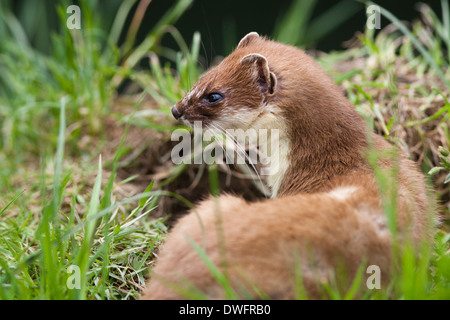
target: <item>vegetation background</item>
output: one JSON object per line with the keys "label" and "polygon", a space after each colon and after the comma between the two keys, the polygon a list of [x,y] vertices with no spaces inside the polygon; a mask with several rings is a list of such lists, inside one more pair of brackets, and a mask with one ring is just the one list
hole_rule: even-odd
{"label": "vegetation background", "polygon": [[[442,218],[433,248],[421,250],[420,259],[410,250],[401,250],[396,258],[395,276],[387,288],[362,293],[361,275],[355,279],[351,287],[342,289],[334,283],[324,283],[324,297],[336,299],[450,299],[449,208],[450,195],[449,118],[450,9],[447,0],[413,4],[409,1],[381,1],[381,30],[365,28],[367,2],[347,0],[328,2],[312,0],[262,1],[150,0],[66,1],[0,1],[0,299],[136,299],[144,286],[158,249],[173,222],[204,195],[230,190],[252,200],[263,198],[265,193],[249,168],[196,165],[174,165],[170,160],[170,133],[181,126],[171,118],[170,107],[186,93],[202,72],[232,50],[242,36],[252,30],[303,48],[314,55],[372,127],[387,139],[407,152],[412,159],[419,162],[441,204]],[[71,14],[66,9],[74,3],[81,8],[81,29],[68,30],[66,23]],[[387,192],[388,175],[379,173],[380,190]]]}

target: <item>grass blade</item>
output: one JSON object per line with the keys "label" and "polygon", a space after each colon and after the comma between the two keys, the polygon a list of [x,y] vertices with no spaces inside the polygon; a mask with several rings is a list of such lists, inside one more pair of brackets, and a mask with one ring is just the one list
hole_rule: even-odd
{"label": "grass blade", "polygon": [[24,192],[26,190],[24,190],[22,191],[15,196],[5,207],[0,210],[0,216],[17,200]]}

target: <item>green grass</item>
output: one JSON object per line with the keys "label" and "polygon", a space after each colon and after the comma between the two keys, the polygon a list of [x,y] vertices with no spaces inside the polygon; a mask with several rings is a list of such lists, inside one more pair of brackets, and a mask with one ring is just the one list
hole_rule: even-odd
{"label": "green grass", "polygon": [[[13,217],[4,219],[2,225],[1,280],[0,299],[84,299],[88,298],[111,299],[134,297],[145,283],[144,275],[147,269],[146,262],[161,235],[166,229],[160,220],[143,223],[137,228],[135,223],[146,217],[155,207],[156,197],[150,193],[152,184],[142,193],[119,202],[114,201],[111,194],[113,188],[116,164],[119,158],[116,156],[110,178],[103,188],[104,195],[100,195],[102,184],[102,164],[100,156],[98,164],[97,175],[88,200],[79,200],[80,195],[75,190],[71,192],[67,190],[68,184],[75,183],[72,172],[63,173],[66,124],[65,117],[65,100],[61,102],[57,149],[54,161],[53,183],[47,184],[44,171],[41,173],[42,209],[37,219],[20,213]],[[139,199],[138,205],[126,216],[120,215],[120,208]],[[71,209],[65,212],[61,208],[64,197],[71,197]],[[84,215],[80,216],[75,210],[76,201],[84,204]],[[129,284],[131,280],[136,281],[137,286],[118,290],[117,285],[121,286]],[[73,266],[77,268],[76,278],[71,278]],[[120,262],[127,255],[127,264]],[[19,194],[11,202],[16,201],[23,194]],[[5,212],[11,203],[1,211]],[[126,237],[132,233],[134,237]],[[116,250],[125,246],[124,250]],[[50,191],[49,200],[47,195]],[[73,287],[67,284],[72,283]]]}
{"label": "green grass", "polygon": [[[137,183],[140,171],[125,177],[120,170],[132,170],[140,156],[159,139],[179,127],[170,117],[170,106],[186,93],[204,70],[199,66],[201,35],[196,32],[187,43],[173,25],[194,0],[179,0],[160,19],[142,42],[136,44],[136,33],[142,20],[139,14],[131,15],[135,3],[141,15],[146,9],[145,1],[122,1],[108,23],[99,18],[99,4],[95,1],[80,1],[83,14],[82,29],[69,31],[65,26],[67,2],[59,1],[56,12],[60,27],[48,37],[30,38],[33,23],[22,21],[27,14],[13,15],[10,1],[0,3],[0,220],[0,299],[136,299],[144,286],[157,249],[167,234],[166,218],[154,217],[164,198],[171,198],[192,208],[191,202],[170,189],[189,169],[186,165],[151,168],[157,173],[164,174],[164,178],[156,183],[150,177],[143,186]],[[448,146],[450,141],[449,124],[449,84],[450,41],[448,1],[442,0],[443,14],[441,18],[426,6],[421,9],[423,19],[406,27],[385,9],[381,13],[397,26],[396,30],[386,28],[376,35],[370,30],[359,37],[361,45],[342,51],[321,55],[318,60],[342,88],[352,103],[376,130],[420,162],[436,191],[435,196],[443,202],[443,223],[437,233],[433,248],[424,248],[419,260],[410,247],[399,251],[397,257],[398,271],[388,287],[380,291],[364,291],[361,271],[345,291],[337,286],[337,281],[324,284],[324,296],[336,299],[450,299],[449,170]],[[349,17],[357,8],[341,2],[315,21],[309,19],[316,1],[294,1],[291,10],[279,20],[273,35],[276,39],[303,46],[311,45],[343,21],[329,19],[337,12],[346,12]],[[191,243],[230,298],[238,298],[225,275],[209,259],[199,244]],[[205,174],[213,195],[221,192],[217,165],[196,173],[195,181]],[[133,129],[142,128],[155,134],[148,144],[133,144]],[[160,47],[161,37],[172,37],[178,45],[178,50]],[[378,172],[381,189],[390,191],[389,174]],[[300,272],[297,276],[297,297],[305,299]],[[191,298],[206,298],[200,292],[184,292]],[[39,30],[49,30],[51,26],[42,21]],[[118,142],[111,137],[115,129],[119,130]],[[301,27],[306,32],[295,34],[290,30]],[[117,45],[121,34],[127,35],[122,45]],[[126,29],[126,21],[130,16],[133,28]],[[386,211],[392,213],[392,202],[387,201]],[[49,9],[35,5],[31,8],[36,11]],[[296,19],[307,3],[301,19]],[[423,32],[431,32],[425,42]],[[395,201],[395,194],[388,194],[390,200]]]}
{"label": "green grass", "polygon": [[[65,26],[67,3],[61,2],[57,8],[61,24],[59,32],[51,35],[51,52],[45,55],[32,47],[23,27],[4,2],[0,3],[0,30],[2,37],[0,60],[0,121],[1,125],[0,156],[2,165],[0,176],[2,196],[0,200],[0,299],[135,299],[145,285],[145,278],[154,250],[162,240],[167,230],[163,219],[148,219],[161,195],[152,190],[153,182],[148,188],[129,197],[119,196],[117,190],[137,177],[119,181],[117,174],[120,159],[130,151],[123,145],[127,132],[125,128],[120,145],[115,145],[116,151],[106,160],[101,157],[101,146],[107,143],[102,117],[111,114],[116,91],[123,80],[149,76],[147,72],[137,72],[133,67],[150,50],[158,50],[158,41],[192,1],[181,0],[177,2],[161,19],[143,42],[135,47],[133,30],[129,31],[127,40],[122,48],[116,45],[134,1],[124,1],[118,9],[109,34],[104,32],[94,14],[98,8],[92,1],[81,1],[83,25],[80,31],[69,31]],[[101,143],[90,150],[80,147],[79,140],[90,135]],[[188,56],[189,66],[185,65],[186,57],[182,54],[178,56],[180,69],[189,72],[193,60]],[[135,117],[121,114],[128,127]],[[139,108],[145,95],[141,95],[133,109]],[[147,81],[146,87],[156,81]]]}

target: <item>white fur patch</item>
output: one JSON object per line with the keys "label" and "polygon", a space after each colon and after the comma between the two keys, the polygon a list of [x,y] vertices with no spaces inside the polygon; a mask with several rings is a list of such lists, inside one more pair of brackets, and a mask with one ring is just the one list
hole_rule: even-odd
{"label": "white fur patch", "polygon": [[343,187],[339,187],[328,192],[329,195],[334,198],[338,200],[344,200],[351,196],[352,194],[358,190],[358,188],[354,186],[347,186]]}
{"label": "white fur patch", "polygon": [[[266,177],[267,184],[272,189],[272,198],[276,197],[287,170],[290,165],[288,156],[290,148],[286,125],[279,113],[280,109],[275,105],[261,105],[259,109],[241,108],[236,107],[228,113],[226,110],[222,111],[221,118],[217,120],[217,124],[225,130],[238,128],[244,130],[256,130],[256,137],[260,138],[259,130],[266,130],[267,134],[267,141],[258,140],[259,155],[267,155],[267,159],[260,159],[263,163],[267,164],[262,171],[262,175]],[[248,141],[252,145],[256,145],[256,141]],[[239,110],[238,114],[234,110]]]}
{"label": "white fur patch", "polygon": [[[278,135],[271,134],[269,137],[270,141],[269,145],[260,144],[259,147],[263,154],[269,155],[268,173],[266,173],[268,185],[271,187],[272,193],[272,198],[276,197],[287,170],[289,168],[290,164],[288,156],[290,150],[289,139],[287,135],[287,129],[285,124],[281,117],[277,114],[279,110],[276,106],[270,105],[260,107],[264,109],[264,113],[261,114],[252,125],[253,128],[257,129],[274,129],[278,130]],[[270,152],[266,149],[270,148]]]}
{"label": "white fur patch", "polygon": [[271,169],[268,176],[267,181],[272,190],[272,198],[276,197],[281,184],[285,176],[287,170],[290,164],[289,161],[288,156],[290,148],[289,145],[289,141],[284,139],[280,139],[280,144],[278,149],[278,153],[270,155],[270,161],[271,159],[270,167]]}

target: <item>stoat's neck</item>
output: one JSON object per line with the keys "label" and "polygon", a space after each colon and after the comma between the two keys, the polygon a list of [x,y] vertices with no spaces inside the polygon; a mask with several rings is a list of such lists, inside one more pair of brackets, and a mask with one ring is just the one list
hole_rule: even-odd
{"label": "stoat's neck", "polygon": [[287,110],[283,115],[283,122],[279,117],[277,123],[284,123],[280,128],[279,144],[277,149],[276,141],[271,141],[272,146],[275,142],[275,153],[271,158],[272,163],[267,180],[272,190],[272,197],[303,192],[312,192],[325,191],[332,187],[335,178],[344,176],[356,170],[366,170],[367,168],[361,153],[366,145],[366,127],[364,121],[355,110],[351,104],[344,101],[338,108],[332,109],[319,108],[319,110],[330,110],[329,114],[316,114],[310,113],[308,118],[299,109],[294,112]]}
{"label": "stoat's neck", "polygon": [[287,171],[290,166],[289,152],[290,148],[287,132],[280,130],[278,132],[270,131],[269,139],[269,143],[260,143],[259,146],[260,153],[267,156],[265,160],[266,166],[261,171],[262,175],[267,177],[267,183],[271,190],[271,197],[273,198],[277,197],[279,188],[284,180]]}
{"label": "stoat's neck", "polygon": [[259,117],[256,121],[252,123],[252,127],[258,130],[264,130],[265,134],[260,134],[258,138],[258,144],[259,154],[264,165],[261,171],[261,175],[266,178],[266,181],[271,190],[271,197],[275,198],[278,194],[281,185],[290,166],[290,159],[289,155],[290,151],[290,143],[289,131],[280,114],[279,110],[270,105],[265,107],[268,111]]}

